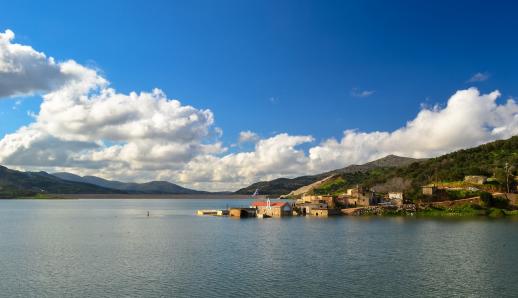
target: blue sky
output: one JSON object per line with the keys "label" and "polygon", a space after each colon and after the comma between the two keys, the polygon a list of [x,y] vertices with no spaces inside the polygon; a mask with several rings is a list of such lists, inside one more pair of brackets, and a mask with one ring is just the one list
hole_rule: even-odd
{"label": "blue sky", "polygon": [[[307,150],[330,138],[341,140],[344,130],[353,129],[367,133],[376,131],[391,132],[403,127],[415,118],[423,107],[446,106],[449,99],[456,91],[476,87],[483,95],[498,89],[502,95],[495,100],[499,105],[518,95],[518,71],[517,5],[509,1],[492,2],[484,1],[181,1],[149,1],[3,1],[0,12],[0,32],[10,29],[16,33],[15,42],[27,45],[61,61],[72,59],[99,72],[118,92],[145,91],[160,88],[171,98],[180,100],[182,104],[213,111],[215,121],[213,126],[223,129],[222,144],[231,152],[253,150],[253,143],[234,148],[240,132],[249,130],[266,139],[280,134],[312,136],[313,142],[295,142]],[[42,100],[40,95],[0,100],[0,137],[34,121],[28,112],[38,114]],[[472,142],[448,147],[453,148],[477,144]],[[408,155],[421,155],[423,151],[413,150]]]}
{"label": "blue sky", "polygon": [[[418,112],[421,103],[444,103],[455,90],[474,85],[485,91],[497,89],[509,96],[517,95],[518,42],[515,31],[518,26],[517,7],[509,2],[494,3],[475,1],[432,1],[427,3],[411,1],[85,1],[49,1],[41,2],[5,1],[0,12],[0,28],[9,28],[16,32],[18,42],[25,43],[58,59],[70,59],[100,68],[118,91],[148,90],[158,86],[171,97],[199,108],[210,108],[215,114],[217,126],[223,128],[225,142],[233,142],[240,130],[249,129],[265,137],[279,131],[294,134],[310,134],[319,139],[340,135],[345,128],[356,128],[366,131],[394,129],[401,126]],[[12,116],[2,117],[0,135],[11,131],[29,120],[24,110],[38,110],[39,101],[31,99],[14,112],[7,101],[0,104],[1,111]],[[487,73],[491,76],[485,82],[465,83],[477,72]],[[353,96],[354,91],[376,91],[370,96],[361,98]]]}

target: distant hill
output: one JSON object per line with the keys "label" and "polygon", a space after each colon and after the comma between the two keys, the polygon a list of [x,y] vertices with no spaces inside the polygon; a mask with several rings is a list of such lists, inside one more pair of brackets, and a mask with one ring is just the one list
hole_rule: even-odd
{"label": "distant hill", "polygon": [[[438,182],[445,183],[463,180],[466,175],[482,175],[493,178],[492,186],[502,191],[506,189],[506,179],[505,168],[506,162],[511,169],[511,174],[517,176],[518,156],[518,135],[509,139],[491,142],[477,147],[454,152],[401,167],[385,167],[375,168],[362,172],[338,173],[316,187],[311,191],[315,194],[336,194],[343,193],[346,189],[358,184],[379,192],[398,191],[403,191],[409,199],[421,199],[421,186]],[[510,178],[511,188],[516,190],[516,180]]]}
{"label": "distant hill", "polygon": [[362,165],[352,165],[339,169],[315,175],[307,176],[303,176],[295,178],[280,178],[269,181],[264,181],[255,183],[249,186],[236,191],[236,194],[253,194],[256,189],[259,189],[260,194],[274,195],[275,196],[287,194],[295,190],[331,176],[339,174],[347,173],[366,172],[372,169],[386,167],[402,167],[417,162],[423,161],[425,159],[417,159],[393,155],[389,155],[380,159],[372,161]]}
{"label": "distant hill", "polygon": [[0,166],[0,197],[10,197],[29,196],[48,193],[57,194],[99,194],[103,193],[107,194],[124,193],[122,191],[106,188],[95,185],[64,180],[44,172],[24,172],[13,170]]}
{"label": "distant hill", "polygon": [[102,187],[131,193],[146,194],[203,194],[208,192],[201,191],[185,188],[169,182],[161,181],[155,181],[144,183],[127,183],[109,180],[94,176],[84,176],[84,177],[65,172],[60,172],[58,173],[53,173],[54,176],[64,180],[77,182],[88,183]]}

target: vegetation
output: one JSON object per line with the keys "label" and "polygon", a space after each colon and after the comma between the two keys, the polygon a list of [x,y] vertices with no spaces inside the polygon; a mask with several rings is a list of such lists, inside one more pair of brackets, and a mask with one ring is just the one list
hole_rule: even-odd
{"label": "vegetation", "polygon": [[[247,187],[236,191],[236,194],[253,194],[257,188],[261,194],[276,195],[285,195],[296,189],[306,186],[330,176],[342,174],[346,175],[350,174],[365,173],[380,168],[386,168],[403,167],[415,162],[419,162],[423,160],[390,155],[383,158],[361,165],[352,165],[336,170],[315,175],[296,177],[298,178],[281,178],[268,181],[263,181],[255,183]],[[360,176],[357,181],[362,181]]]}
{"label": "vegetation", "polygon": [[326,194],[336,194],[346,186],[349,184],[341,177],[338,177],[338,178],[327,181],[321,184],[315,194],[319,195]]}
{"label": "vegetation", "polygon": [[499,208],[507,208],[509,205],[509,201],[507,198],[503,197],[494,197],[492,194],[485,192],[480,195],[480,197],[482,202],[485,207],[492,208],[492,207]]}
{"label": "vegetation", "polygon": [[[421,193],[421,186],[433,183],[460,183],[468,175],[483,175],[496,178],[486,186],[476,186],[482,190],[505,191],[507,187],[507,180],[509,180],[511,189],[516,189],[516,182],[513,178],[516,173],[516,168],[510,167],[510,179],[506,179],[505,164],[518,165],[518,135],[507,140],[497,141],[466,150],[462,150],[420,162],[416,162],[404,167],[389,167],[377,168],[364,172],[346,173],[340,174],[313,191],[318,194],[324,193],[329,189],[334,193],[345,192],[345,190],[359,184],[365,187],[370,188],[381,185],[394,178],[401,178],[410,182],[404,190],[406,197],[412,200],[424,199]],[[479,194],[480,193],[463,191],[458,193],[452,192],[448,194],[457,199]]]}
{"label": "vegetation", "polygon": [[0,166],[0,198],[36,197],[38,195],[46,195],[50,193],[59,194],[84,193],[89,193],[93,194],[100,193],[108,194],[115,193],[123,193],[120,191],[105,188],[85,183],[80,183],[63,180],[44,172],[22,172],[13,170]]}
{"label": "vegetation", "polygon": [[477,205],[467,204],[461,206],[449,207],[429,207],[417,213],[418,216],[431,217],[441,217],[448,216],[446,217],[465,216],[475,216],[486,215],[486,210]]}

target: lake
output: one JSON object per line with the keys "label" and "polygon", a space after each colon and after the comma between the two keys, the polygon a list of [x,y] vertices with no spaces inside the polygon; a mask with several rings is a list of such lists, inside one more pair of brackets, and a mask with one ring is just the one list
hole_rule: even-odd
{"label": "lake", "polygon": [[299,217],[276,219],[237,219],[222,217],[198,217],[194,210],[248,205],[249,200],[201,199],[149,199],[107,200],[89,199],[82,200],[0,200],[0,296],[11,297],[112,297],[116,296],[149,297],[169,296],[180,297],[232,297],[253,296],[274,297],[405,296],[477,296],[490,297],[517,296],[518,289],[518,221],[507,219],[434,219],[387,217],[349,217],[321,218]]}

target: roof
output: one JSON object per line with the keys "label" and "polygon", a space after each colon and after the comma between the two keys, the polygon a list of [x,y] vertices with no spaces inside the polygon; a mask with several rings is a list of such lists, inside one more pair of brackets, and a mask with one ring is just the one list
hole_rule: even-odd
{"label": "roof", "polygon": [[[268,206],[268,202],[262,201],[254,201],[256,202],[252,202],[251,205],[253,207],[266,207]],[[289,204],[286,202],[271,202],[270,205],[272,207],[283,207],[285,206]]]}

